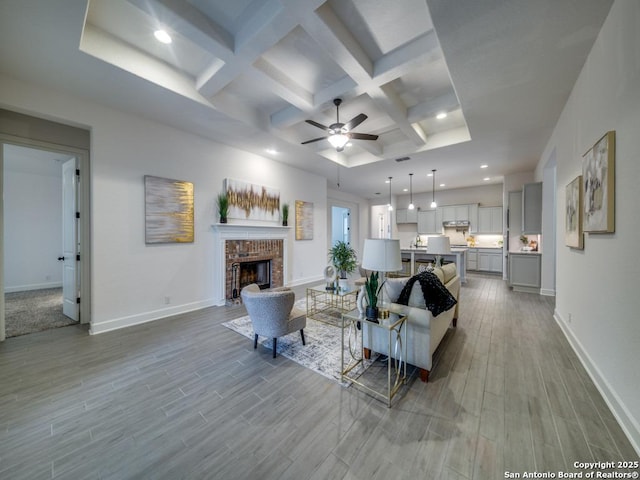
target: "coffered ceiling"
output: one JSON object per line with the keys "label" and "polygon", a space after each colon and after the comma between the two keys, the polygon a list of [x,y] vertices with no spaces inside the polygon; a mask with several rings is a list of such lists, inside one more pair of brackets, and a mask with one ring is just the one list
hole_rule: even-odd
{"label": "coffered ceiling", "polygon": [[[432,190],[426,174],[435,168],[448,189],[502,181],[504,174],[533,170],[610,6],[610,0],[427,0],[90,0],[59,0],[51,3],[34,0],[5,0],[0,3],[0,71],[63,89],[325,176],[330,186],[369,198],[385,188],[384,179],[394,176],[394,193],[399,193],[414,172],[414,192]],[[307,140],[326,136],[326,132],[304,120],[328,126],[336,122],[335,98],[341,98],[340,123],[345,123],[362,112],[368,117],[351,131],[376,135],[378,140],[354,140],[340,153],[325,140],[302,145]],[[172,38],[171,44],[161,44],[152,33],[164,28]],[[436,119],[437,113],[447,113],[446,119]],[[8,45],[25,45],[18,50]]]}

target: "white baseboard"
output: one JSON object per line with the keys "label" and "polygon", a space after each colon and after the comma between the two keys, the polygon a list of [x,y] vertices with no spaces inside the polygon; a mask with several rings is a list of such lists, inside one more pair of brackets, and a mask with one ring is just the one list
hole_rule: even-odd
{"label": "white baseboard", "polygon": [[52,288],[58,288],[62,287],[62,282],[49,282],[47,283],[33,284],[16,286],[8,287],[5,285],[4,293],[12,293],[26,291],[38,290]]}
{"label": "white baseboard", "polygon": [[636,452],[640,455],[640,424],[636,418],[630,413],[624,402],[623,402],[581,344],[560,314],[554,310],[554,318],[562,330],[566,337],[588,374],[603,397],[606,403],[632,445]]}
{"label": "white baseboard", "polygon": [[317,276],[309,277],[298,279],[294,281],[289,283],[287,286],[293,287],[294,286],[303,285],[308,283],[317,282],[324,282],[324,278],[321,274]]}
{"label": "white baseboard", "polygon": [[213,306],[216,304],[212,298],[208,300],[170,307],[143,313],[129,316],[97,322],[93,321],[91,323],[89,333],[93,335],[107,332],[145,323],[161,319],[175,315],[189,312]]}
{"label": "white baseboard", "polygon": [[555,290],[551,289],[541,289],[540,291],[540,295],[545,296],[551,296],[555,297],[556,295],[556,294]]}

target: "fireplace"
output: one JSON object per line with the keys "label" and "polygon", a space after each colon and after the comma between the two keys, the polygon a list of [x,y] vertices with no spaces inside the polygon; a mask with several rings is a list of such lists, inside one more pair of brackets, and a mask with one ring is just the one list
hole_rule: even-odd
{"label": "fireplace", "polygon": [[266,289],[271,287],[271,260],[257,260],[259,261],[236,262],[232,264],[232,298],[237,298],[242,288],[250,284],[256,283],[260,289]]}
{"label": "fireplace", "polygon": [[[262,284],[264,288],[274,288],[284,286],[287,276],[287,247],[289,240],[290,228],[280,226],[217,224],[213,226],[214,240],[214,291],[216,305],[232,305],[241,303],[240,291],[245,282]],[[243,273],[244,278],[241,285],[240,265],[250,270],[247,274]]]}

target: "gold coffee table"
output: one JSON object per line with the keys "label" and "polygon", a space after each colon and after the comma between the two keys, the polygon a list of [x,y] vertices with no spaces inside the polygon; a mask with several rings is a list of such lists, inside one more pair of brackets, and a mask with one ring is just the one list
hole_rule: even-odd
{"label": "gold coffee table", "polygon": [[358,287],[353,284],[348,284],[346,288],[342,289],[330,290],[326,290],[326,284],[322,284],[307,288],[306,293],[307,313],[307,317],[338,327],[342,326],[342,314],[356,308]]}

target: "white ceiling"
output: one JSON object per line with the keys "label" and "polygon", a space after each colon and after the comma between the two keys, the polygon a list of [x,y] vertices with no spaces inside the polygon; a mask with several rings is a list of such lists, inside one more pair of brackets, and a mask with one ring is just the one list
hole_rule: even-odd
{"label": "white ceiling", "polygon": [[[0,72],[70,92],[325,176],[333,189],[340,177],[340,189],[369,199],[389,189],[383,182],[391,175],[394,194],[409,186],[409,173],[414,173],[414,192],[431,191],[431,181],[425,175],[433,169],[447,188],[458,188],[503,181],[504,175],[532,170],[537,162],[613,0],[327,0],[55,0],[1,0],[0,5]],[[379,135],[376,141],[355,140],[340,154],[324,140],[303,146],[300,142],[325,135],[323,131],[305,122],[307,118],[328,126],[337,118],[333,98],[343,98],[339,120],[344,123],[362,112],[369,117],[352,131]],[[156,42],[152,31],[161,26],[170,31],[174,42],[168,46]],[[435,115],[442,110],[449,114],[445,120],[436,120]],[[407,156],[411,159],[398,164],[394,159]]]}

